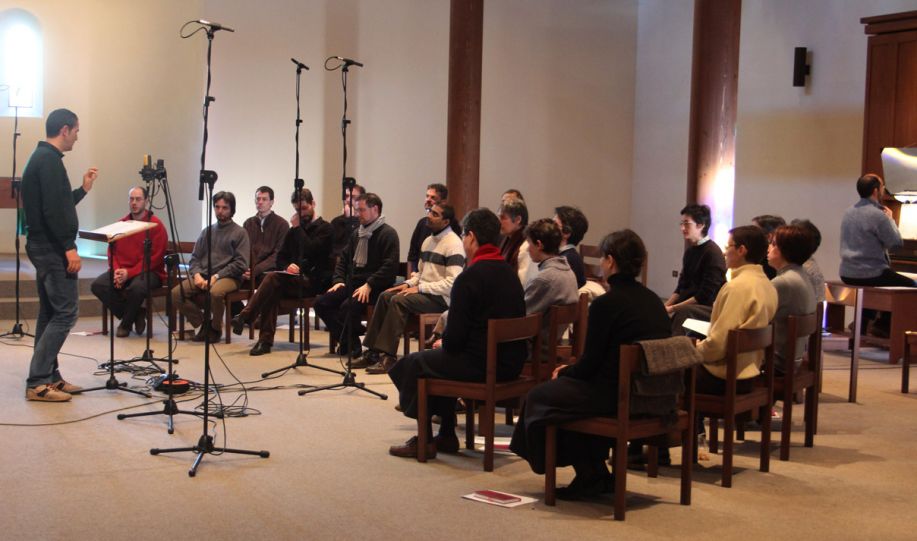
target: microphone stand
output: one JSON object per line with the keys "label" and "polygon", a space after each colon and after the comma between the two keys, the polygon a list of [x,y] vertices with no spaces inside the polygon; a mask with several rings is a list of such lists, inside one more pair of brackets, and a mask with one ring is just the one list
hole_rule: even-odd
{"label": "microphone stand", "polygon": [[[355,388],[374,395],[386,401],[387,395],[365,387],[364,383],[357,382],[352,367],[354,352],[351,346],[353,332],[350,313],[347,313],[345,319],[339,342],[348,350],[346,366],[341,383],[316,387],[298,391],[299,396],[325,390],[344,388]],[[343,114],[341,123],[343,147],[342,182],[343,195],[346,195],[348,184],[348,178],[346,174],[347,152],[347,127],[351,122],[347,117],[347,80],[350,63],[346,61],[341,64],[343,99]],[[345,299],[352,298],[353,288],[351,281],[354,272],[352,256],[346,263],[346,267],[344,287],[346,292]],[[352,189],[351,191],[351,214],[353,214]],[[327,61],[337,57],[332,57],[326,60],[326,70],[331,71],[327,67]]]}
{"label": "microphone stand", "polygon": [[[221,454],[226,453],[252,455],[267,459],[271,454],[266,450],[256,451],[214,447],[213,436],[209,433],[210,371],[209,355],[211,342],[211,293],[209,285],[205,292],[205,308],[203,321],[204,337],[204,393],[202,423],[202,433],[197,444],[191,447],[171,448],[164,449],[154,448],[150,449],[150,454],[155,456],[163,453],[184,452],[194,452],[196,456],[187,474],[193,478],[205,454]],[[218,176],[216,172],[205,169],[208,134],[209,106],[216,99],[210,95],[212,45],[214,34],[220,28],[204,27],[208,38],[207,58],[207,80],[203,112],[204,123],[199,192],[199,200],[204,200],[206,184],[207,226],[206,233],[208,282],[212,274],[212,238],[213,206],[212,202],[213,188]]]}
{"label": "microphone stand", "polygon": [[18,106],[14,106],[14,128],[12,150],[11,197],[16,198],[16,219],[15,238],[14,242],[15,246],[15,266],[16,270],[15,277],[15,322],[11,330],[0,335],[0,339],[11,335],[20,338],[25,336],[34,337],[34,335],[24,331],[20,319],[20,309],[21,305],[20,296],[20,271],[21,267],[20,240],[21,228],[20,226],[22,209],[20,180],[17,180],[16,175],[17,163],[16,159],[17,153],[17,140],[21,135],[18,131]]}
{"label": "microphone stand", "polygon": [[[300,211],[302,203],[301,199],[304,180],[299,176],[300,166],[299,139],[301,121],[300,108],[300,83],[302,70],[308,67],[294,59],[290,59],[297,65],[295,94],[296,98],[295,141],[295,166],[294,189],[296,196],[296,209],[299,228],[305,229],[305,225]],[[310,367],[338,374],[344,376],[344,372],[308,363],[308,352],[304,343],[304,326],[308,324],[308,308],[302,316],[306,320],[300,325],[299,336],[299,353],[295,360],[292,364],[260,374],[262,378],[266,378],[273,374],[300,367]],[[304,295],[303,284],[304,267],[302,269],[303,258],[300,250],[296,265],[300,265],[298,280],[298,292],[297,296],[301,306]],[[293,320],[289,324],[294,325]]]}
{"label": "microphone stand", "polygon": [[[169,434],[174,434],[174,415],[179,414],[202,416],[200,412],[184,410],[180,409],[174,399],[174,391],[177,375],[173,370],[173,365],[179,362],[173,359],[173,338],[171,329],[168,329],[167,336],[168,355],[166,359],[161,359],[167,362],[167,371],[163,383],[166,389],[167,398],[163,402],[163,411],[126,414],[117,414],[117,420],[156,415],[168,415],[167,430]],[[166,172],[163,168],[160,175],[159,171],[147,181],[148,193],[150,200],[150,213],[152,213],[153,201],[153,193],[152,188],[157,178],[161,181],[167,215],[170,225],[174,229],[175,222]],[[172,279],[174,272],[178,265],[178,254],[169,254],[164,257],[167,268],[167,288],[169,292],[166,296],[166,314],[172,314],[172,304],[171,291],[173,286]],[[153,309],[149,292],[149,284],[147,284],[147,310]],[[174,246],[178,246],[179,239],[173,231]],[[148,329],[147,342],[147,350],[149,350],[149,331]],[[145,241],[149,244],[149,236]],[[149,259],[149,251],[145,256]],[[147,269],[150,265],[147,260]]]}

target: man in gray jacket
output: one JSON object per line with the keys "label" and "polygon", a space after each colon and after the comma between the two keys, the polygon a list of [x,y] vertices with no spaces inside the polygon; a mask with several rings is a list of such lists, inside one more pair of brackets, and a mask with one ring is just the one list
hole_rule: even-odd
{"label": "man in gray jacket", "polygon": [[539,219],[526,227],[524,234],[528,244],[528,249],[532,262],[538,266],[538,273],[524,286],[526,314],[544,313],[544,331],[548,329],[548,319],[547,312],[551,306],[571,304],[578,302],[578,290],[576,277],[564,256],[558,255],[562,237],[561,230],[552,219]]}
{"label": "man in gray jacket", "polygon": [[[224,299],[226,294],[239,288],[243,273],[249,269],[250,241],[247,232],[232,220],[236,205],[234,194],[222,191],[215,194],[212,199],[213,209],[217,222],[209,227],[212,231],[209,257],[212,268],[208,269],[208,256],[207,227],[203,230],[194,247],[189,265],[188,277],[172,289],[171,293],[173,305],[177,307],[192,326],[199,329],[193,341],[204,342],[209,331],[211,344],[218,341],[221,334],[221,327],[225,306]],[[204,318],[202,310],[206,301],[206,290],[210,290],[211,304],[211,320],[209,329],[203,324]]]}

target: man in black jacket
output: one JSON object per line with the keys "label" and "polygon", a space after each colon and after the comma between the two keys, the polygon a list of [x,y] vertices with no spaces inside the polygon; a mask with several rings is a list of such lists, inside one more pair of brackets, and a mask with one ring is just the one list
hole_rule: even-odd
{"label": "man in black jacket", "polygon": [[299,204],[297,225],[288,229],[276,259],[277,272],[265,272],[263,281],[242,311],[232,319],[232,329],[235,334],[241,334],[245,323],[249,323],[260,317],[259,340],[250,351],[250,355],[257,356],[270,353],[273,344],[279,303],[283,298],[311,297],[326,289],[330,282],[330,259],[332,247],[332,226],[320,217],[315,217],[315,205],[312,192],[304,187],[298,195],[295,190],[290,198],[295,210]]}
{"label": "man in black jacket", "polygon": [[78,138],[79,122],[77,115],[66,109],[58,109],[49,113],[46,123],[46,141],[40,142],[27,163],[22,179],[22,195],[27,233],[27,254],[36,271],[36,279],[39,298],[39,312],[35,333],[34,349],[27,383],[26,396],[28,400],[62,402],[71,400],[71,393],[81,389],[63,380],[58,368],[57,356],[67,336],[77,321],[79,295],[77,274],[82,267],[75,243],[79,225],[75,207],[91,189],[99,173],[96,167],[89,168],[84,174],[81,187],[71,191],[70,182],[62,160],[64,153],[71,150]]}
{"label": "man in black jacket", "polygon": [[[452,291],[449,317],[442,342],[442,348],[418,352],[405,357],[394,365],[388,374],[399,391],[399,404],[406,417],[417,418],[417,379],[422,378],[436,378],[463,381],[484,381],[486,373],[487,328],[489,319],[515,318],[526,316],[523,288],[515,272],[503,258],[497,245],[500,232],[500,221],[494,213],[487,209],[477,209],[469,213],[463,221],[463,243],[466,253],[467,267],[455,280]],[[441,417],[440,431],[427,450],[427,456],[432,457],[438,452],[455,453],[460,445],[455,434],[456,419],[454,398],[430,397],[430,413]],[[512,342],[498,345],[497,381],[503,381],[516,378],[520,373],[527,354],[527,345],[523,342]],[[389,448],[390,455],[403,457],[417,457],[417,436],[402,445]],[[426,428],[432,437],[432,428],[427,420]]]}
{"label": "man in black jacket", "polygon": [[[363,334],[360,319],[366,305],[375,303],[378,296],[394,284],[399,264],[399,241],[397,232],[385,222],[385,217],[382,213],[382,201],[375,193],[366,193],[356,199],[354,210],[360,222],[359,228],[352,233],[350,241],[337,263],[332,280],[332,286],[315,301],[314,308],[316,315],[323,320],[331,336],[339,338],[341,355],[352,353],[359,355],[362,348],[359,337]],[[342,336],[347,318],[349,319],[347,336]]]}

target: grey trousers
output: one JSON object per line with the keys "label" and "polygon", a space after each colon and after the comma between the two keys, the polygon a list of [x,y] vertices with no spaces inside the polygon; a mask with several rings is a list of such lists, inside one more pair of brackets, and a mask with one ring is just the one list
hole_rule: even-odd
{"label": "grey trousers", "polygon": [[363,343],[367,348],[391,355],[396,356],[398,345],[410,314],[441,313],[448,307],[441,296],[420,293],[401,295],[396,292],[383,292],[377,300],[372,318],[369,324]]}
{"label": "grey trousers", "polygon": [[[171,291],[172,303],[185,317],[192,327],[200,327],[204,317],[202,310],[206,301],[206,292],[194,286],[190,279],[186,279],[180,284],[175,286]],[[213,285],[211,289],[211,327],[217,331],[221,331],[225,305],[224,299],[226,294],[239,289],[239,281],[232,278],[220,278]]]}

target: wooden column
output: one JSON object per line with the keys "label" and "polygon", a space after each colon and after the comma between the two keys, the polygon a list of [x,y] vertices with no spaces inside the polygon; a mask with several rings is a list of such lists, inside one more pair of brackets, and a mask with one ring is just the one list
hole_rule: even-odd
{"label": "wooden column", "polygon": [[449,60],[449,78],[446,181],[450,194],[449,199],[455,209],[457,217],[461,217],[468,211],[478,207],[479,192],[480,135],[483,17],[483,0],[451,0]]}
{"label": "wooden column", "polygon": [[713,221],[716,228],[718,217],[722,222],[727,211],[730,224],[732,219],[733,191],[735,164],[735,128],[736,124],[741,10],[741,0],[695,0],[691,103],[687,184],[687,203],[700,203],[709,205],[713,211]]}

